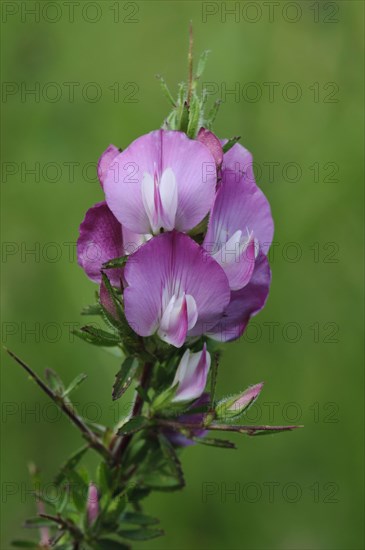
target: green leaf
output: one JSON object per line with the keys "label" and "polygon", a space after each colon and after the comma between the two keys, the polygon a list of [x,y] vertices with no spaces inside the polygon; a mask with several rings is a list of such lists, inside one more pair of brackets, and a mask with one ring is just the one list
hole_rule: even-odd
{"label": "green leaf", "polygon": [[139,365],[138,361],[135,357],[131,356],[126,358],[123,363],[120,370],[116,375],[113,387],[112,395],[112,399],[117,400],[123,395],[130,385],[135,375]]}
{"label": "green leaf", "polygon": [[61,494],[59,495],[59,499],[56,505],[56,510],[59,515],[63,514],[64,511],[68,505],[70,501],[70,497],[69,486],[65,484],[61,486],[62,490]]}
{"label": "green leaf", "polygon": [[172,400],[176,393],[178,387],[178,383],[164,391],[160,394],[153,400],[152,407],[153,411],[157,412],[169,406]]}
{"label": "green leaf", "polygon": [[229,139],[225,145],[223,145],[223,153],[225,153],[229,151],[241,138],[240,136],[236,136],[230,139]]}
{"label": "green leaf", "polygon": [[39,544],[33,541],[21,540],[15,540],[11,542],[11,545],[18,548],[33,548],[40,549]]}
{"label": "green leaf", "polygon": [[105,462],[101,462],[98,466],[97,471],[97,485],[99,489],[102,494],[108,493],[112,486],[113,478],[111,470],[109,466]]}
{"label": "green leaf", "polygon": [[83,373],[82,373],[79,375],[74,379],[63,393],[63,397],[65,397],[78,388],[87,377],[87,375]]}
{"label": "green leaf", "polygon": [[128,255],[125,255],[120,257],[112,259],[106,262],[102,265],[102,268],[105,269],[119,268],[123,267],[126,263],[128,259]]}
{"label": "green leaf", "polygon": [[140,529],[135,529],[131,530],[123,529],[118,530],[118,534],[127,539],[136,541],[141,540],[147,540],[159,537],[164,535],[164,532],[160,529],[156,529],[142,528]]}
{"label": "green leaf", "polygon": [[187,134],[191,139],[195,139],[198,129],[200,120],[201,112],[200,106],[200,102],[196,94],[194,93],[191,99],[189,109],[189,121],[187,130]]}
{"label": "green leaf", "polygon": [[55,508],[55,499],[45,495],[45,494],[35,491],[34,494],[34,495],[37,502],[38,500],[42,502],[48,506]]}
{"label": "green leaf", "polygon": [[86,505],[88,490],[88,484],[83,478],[77,471],[73,470],[68,473],[67,477],[70,484],[70,492],[75,506],[80,513],[84,512]]}
{"label": "green leaf", "polygon": [[120,343],[120,339],[118,335],[110,333],[101,329],[96,328],[90,325],[87,325],[81,328],[81,330],[75,329],[71,332],[77,336],[85,341],[94,345],[101,346],[116,346]]}
{"label": "green leaf", "polygon": [[136,343],[136,336],[126,319],[124,313],[121,301],[117,292],[110,282],[106,274],[102,272],[103,283],[113,305],[115,310],[113,313],[104,307],[101,302],[101,305],[104,316],[104,320],[119,332],[120,338],[127,350],[134,350]]}
{"label": "green leaf", "polygon": [[[257,437],[255,436],[271,435],[279,433],[288,432],[298,428],[302,428],[304,426],[296,426],[274,426],[270,429],[269,427],[265,427],[265,429],[261,429],[259,428],[255,430],[251,433],[248,434]],[[254,425],[253,428],[255,428]]]}
{"label": "green leaf", "polygon": [[144,459],[148,451],[149,446],[149,442],[143,438],[138,439],[140,440],[135,440],[132,445],[128,446],[124,459],[124,464],[127,465],[133,464],[137,464]]}
{"label": "green leaf", "polygon": [[116,523],[119,525],[121,521],[121,516],[125,509],[128,503],[127,495],[122,494],[115,497],[109,505],[106,513],[101,519],[100,526],[109,525],[113,525]]}
{"label": "green leaf", "polygon": [[41,517],[35,517],[33,518],[29,518],[25,521],[24,526],[27,528],[32,528],[51,527],[55,527],[55,523],[51,521]]}
{"label": "green leaf", "polygon": [[101,550],[129,550],[131,546],[129,546],[123,542],[115,539],[107,538],[100,538],[102,539],[98,539],[96,548],[94,549]]}
{"label": "green leaf", "polygon": [[202,75],[205,69],[207,59],[210,53],[210,50],[204,50],[201,55],[199,59],[196,74],[195,79],[198,80]]}
{"label": "green leaf", "polygon": [[158,433],[158,438],[163,455],[168,463],[168,464],[171,469],[171,471],[178,481],[179,485],[180,484],[182,488],[185,484],[185,482],[182,468],[181,463],[174,448],[168,439],[162,433]]}
{"label": "green leaf", "polygon": [[215,120],[222,102],[221,100],[217,100],[213,105],[213,106],[209,112],[206,121],[205,125],[207,129],[211,130],[213,124]]}
{"label": "green leaf", "polygon": [[175,107],[175,101],[164,79],[161,75],[156,75],[156,78],[159,80],[161,88],[165,96],[171,104],[171,105]]}
{"label": "green leaf", "polygon": [[81,315],[91,315],[89,316],[97,315],[101,315],[102,311],[100,304],[92,304],[94,305],[89,305],[84,307],[81,312]]}
{"label": "green leaf", "polygon": [[211,370],[210,379],[211,386],[210,393],[211,406],[213,409],[214,405],[215,396],[217,377],[219,365],[219,358],[220,354],[218,352],[214,354],[214,358]]}
{"label": "green leaf", "polygon": [[65,388],[63,383],[59,375],[53,370],[49,368],[45,368],[45,376],[48,383],[51,389],[58,395],[62,395],[63,392]]}
{"label": "green leaf", "polygon": [[137,525],[145,526],[150,525],[154,525],[159,523],[158,519],[139,512],[126,512],[123,516],[122,521],[127,523],[131,523]]}
{"label": "green leaf", "polygon": [[149,419],[143,416],[135,416],[126,422],[118,431],[118,435],[128,435],[133,434],[145,428],[150,424]]}
{"label": "green leaf", "polygon": [[181,490],[183,487],[176,478],[177,477],[172,476],[170,472],[165,473],[161,471],[157,472],[151,472],[143,476],[141,481],[147,489],[166,492]]}
{"label": "green leaf", "polygon": [[56,486],[58,486],[64,481],[67,476],[68,472],[73,470],[77,465],[88,449],[89,449],[89,445],[85,445],[74,453],[74,454],[70,456],[68,460],[64,463],[55,479]]}
{"label": "green leaf", "polygon": [[205,438],[192,437],[193,440],[198,443],[205,445],[212,446],[220,448],[224,448],[237,449],[236,445],[232,442],[227,440],[221,439],[209,438],[203,437]]}

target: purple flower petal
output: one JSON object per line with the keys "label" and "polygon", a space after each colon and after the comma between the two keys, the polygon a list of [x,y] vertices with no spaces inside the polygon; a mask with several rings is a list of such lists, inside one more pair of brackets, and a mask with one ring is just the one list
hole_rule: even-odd
{"label": "purple flower petal", "polygon": [[119,149],[113,145],[109,145],[109,146],[103,153],[99,159],[97,168],[98,176],[100,183],[103,188],[104,185],[104,180],[107,172],[116,156],[120,153]]}
{"label": "purple flower petal", "polygon": [[247,388],[233,403],[232,402],[228,408],[229,411],[240,412],[244,410],[255,401],[261,392],[263,387],[263,383],[259,383]]}
{"label": "purple flower petal", "polygon": [[204,391],[206,384],[211,362],[211,358],[206,348],[206,344],[204,342],[203,351],[196,353],[192,353],[188,348],[185,352],[178,366],[172,386],[174,386],[178,383],[177,391],[173,399],[173,402],[189,401],[200,397]]}
{"label": "purple flower petal", "polygon": [[207,232],[203,246],[212,253],[218,252],[237,231],[241,231],[243,236],[252,233],[257,240],[261,251],[266,254],[271,244],[273,235],[273,221],[270,206],[265,196],[255,183],[247,180],[243,177],[238,184],[233,180],[224,181],[219,189],[211,213]]}
{"label": "purple flower petal", "polygon": [[234,340],[240,337],[244,331],[251,317],[257,314],[264,306],[268,296],[271,280],[271,273],[269,263],[265,255],[260,253],[256,261],[254,272],[248,285],[244,288],[231,294],[231,300],[222,317],[213,329],[209,331],[209,336],[216,340],[224,342]]}
{"label": "purple flower petal", "polygon": [[[223,160],[222,171],[221,173],[223,182],[228,181],[235,181],[237,184],[243,177],[251,183],[255,183],[255,179],[253,169],[253,158],[251,153],[239,143],[236,143],[228,152],[224,154]],[[229,140],[225,139],[221,142],[223,146]]]}
{"label": "purple flower petal", "polygon": [[[177,421],[183,424],[185,422],[190,425],[196,424],[197,428],[193,430],[192,436],[199,438],[203,437],[209,432],[198,425],[202,424],[205,413],[201,412],[182,415],[176,419]],[[197,443],[193,440],[188,438],[178,431],[166,430],[165,433],[168,438],[173,445],[181,447],[188,447]],[[210,402],[210,395],[207,391],[199,398],[190,405],[189,409],[192,410],[207,406]]]}
{"label": "purple flower petal", "polygon": [[217,323],[230,299],[230,291],[227,278],[222,269],[198,244],[186,235],[176,232],[162,234],[153,238],[130,257],[125,267],[124,276],[128,286],[124,292],[125,314],[130,325],[140,336],[149,336],[157,331],[162,338],[177,347],[181,346],[186,337],[195,331],[200,335]]}
{"label": "purple flower petal", "polygon": [[256,252],[255,241],[253,233],[243,236],[242,231],[238,230],[220,247],[218,251],[213,254],[213,258],[219,263],[226,273],[230,286],[231,290],[239,290],[248,284],[253,272],[255,264]]}
{"label": "purple flower petal", "polygon": [[138,138],[124,151],[116,157],[104,180],[104,188],[108,205],[118,220],[131,231],[142,234],[157,233],[161,227],[169,231],[174,228],[180,231],[188,231],[200,222],[208,212],[214,200],[216,181],[216,171],[214,158],[203,144],[195,140],[190,140],[183,132],[158,130]]}
{"label": "purple flower petal", "polygon": [[[109,260],[123,255],[123,250],[122,227],[111,212],[104,201],[95,205],[88,210],[79,230],[79,237],[77,243],[77,249],[78,263],[82,267],[89,278],[95,282],[101,282],[101,272],[102,264]],[[111,282],[115,286],[120,286],[121,273],[121,269],[112,269],[108,271],[108,276]]]}

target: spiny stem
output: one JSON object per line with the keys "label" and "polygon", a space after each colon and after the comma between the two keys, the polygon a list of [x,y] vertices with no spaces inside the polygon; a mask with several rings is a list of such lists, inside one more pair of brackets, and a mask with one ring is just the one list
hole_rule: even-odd
{"label": "spiny stem", "polygon": [[83,421],[69,406],[62,397],[54,393],[32,369],[21,359],[8,349],[5,348],[8,354],[27,372],[36,383],[46,394],[65,414],[80,430],[90,446],[110,461],[111,456],[108,450]]}
{"label": "spiny stem", "polygon": [[188,63],[188,87],[187,104],[189,108],[192,93],[193,77],[193,32],[192,21],[190,21],[189,26],[189,42]]}

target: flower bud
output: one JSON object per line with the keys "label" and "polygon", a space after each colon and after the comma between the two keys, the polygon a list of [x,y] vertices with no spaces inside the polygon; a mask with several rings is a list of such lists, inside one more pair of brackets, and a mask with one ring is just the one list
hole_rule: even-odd
{"label": "flower bud", "polygon": [[95,484],[91,482],[89,485],[87,500],[87,513],[89,525],[93,524],[97,518],[99,513],[99,505],[98,492],[97,488]]}
{"label": "flower bud", "polygon": [[222,146],[219,140],[215,135],[215,134],[208,130],[202,127],[199,131],[196,139],[205,145],[209,149],[211,153],[214,158],[217,168],[220,167],[223,161],[223,151]]}
{"label": "flower bud", "polygon": [[192,353],[188,348],[185,352],[180,362],[176,372],[172,387],[178,384],[177,390],[172,402],[190,401],[201,396],[205,388],[211,362],[210,355],[206,348],[206,344],[204,344],[203,351],[196,353]]}
{"label": "flower bud", "polygon": [[228,397],[219,402],[216,408],[216,413],[217,417],[221,420],[225,419],[228,420],[238,417],[245,412],[252,405],[259,395],[263,387],[263,383],[259,383],[246,389],[243,393]]}
{"label": "flower bud", "polygon": [[103,278],[100,285],[99,294],[100,302],[102,306],[110,316],[110,317],[114,319],[118,319],[118,313],[117,309],[110,292],[106,286]]}

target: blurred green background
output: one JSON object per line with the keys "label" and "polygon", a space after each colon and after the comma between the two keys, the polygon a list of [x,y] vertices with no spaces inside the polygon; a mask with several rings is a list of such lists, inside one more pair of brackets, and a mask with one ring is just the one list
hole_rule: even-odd
{"label": "blurred green background", "polygon": [[[212,101],[220,98],[224,101],[214,130],[223,138],[241,134],[243,143],[254,155],[259,183],[271,202],[276,229],[271,257],[273,280],[269,301],[241,341],[226,346],[218,379],[218,393],[236,392],[262,379],[266,384],[258,406],[250,411],[250,421],[305,424],[303,431],[262,438],[234,437],[240,450],[234,451],[197,446],[183,452],[187,486],[183,493],[155,494],[146,501],[146,510],[160,518],[167,536],[135,547],[154,549],[338,550],[363,548],[363,318],[362,313],[363,111],[363,3],[359,1],[274,3],[256,2],[79,2],[74,4],[74,16],[63,2],[3,2],[2,74],[3,82],[2,209],[3,248],[2,341],[41,373],[47,365],[56,369],[67,382],[82,370],[90,376],[76,395],[82,411],[91,418],[111,424],[129,408],[111,405],[111,387],[119,360],[70,337],[69,325],[85,321],[78,315],[82,306],[92,302],[96,288],[76,264],[73,244],[86,209],[103,197],[95,176],[95,162],[110,142],[123,147],[139,135],[159,127],[169,108],[154,76],[161,72],[175,91],[178,82],[186,78],[187,30],[190,18],[194,25],[196,54],[209,47],[212,51],[202,82],[208,83]],[[79,434],[66,420],[62,420],[15,363],[2,354],[2,550],[10,549],[10,540],[25,535],[20,526],[25,518],[34,514],[26,465],[33,460],[42,470],[45,481],[51,481],[59,465],[82,443]],[[23,10],[38,4],[39,18]]]}

